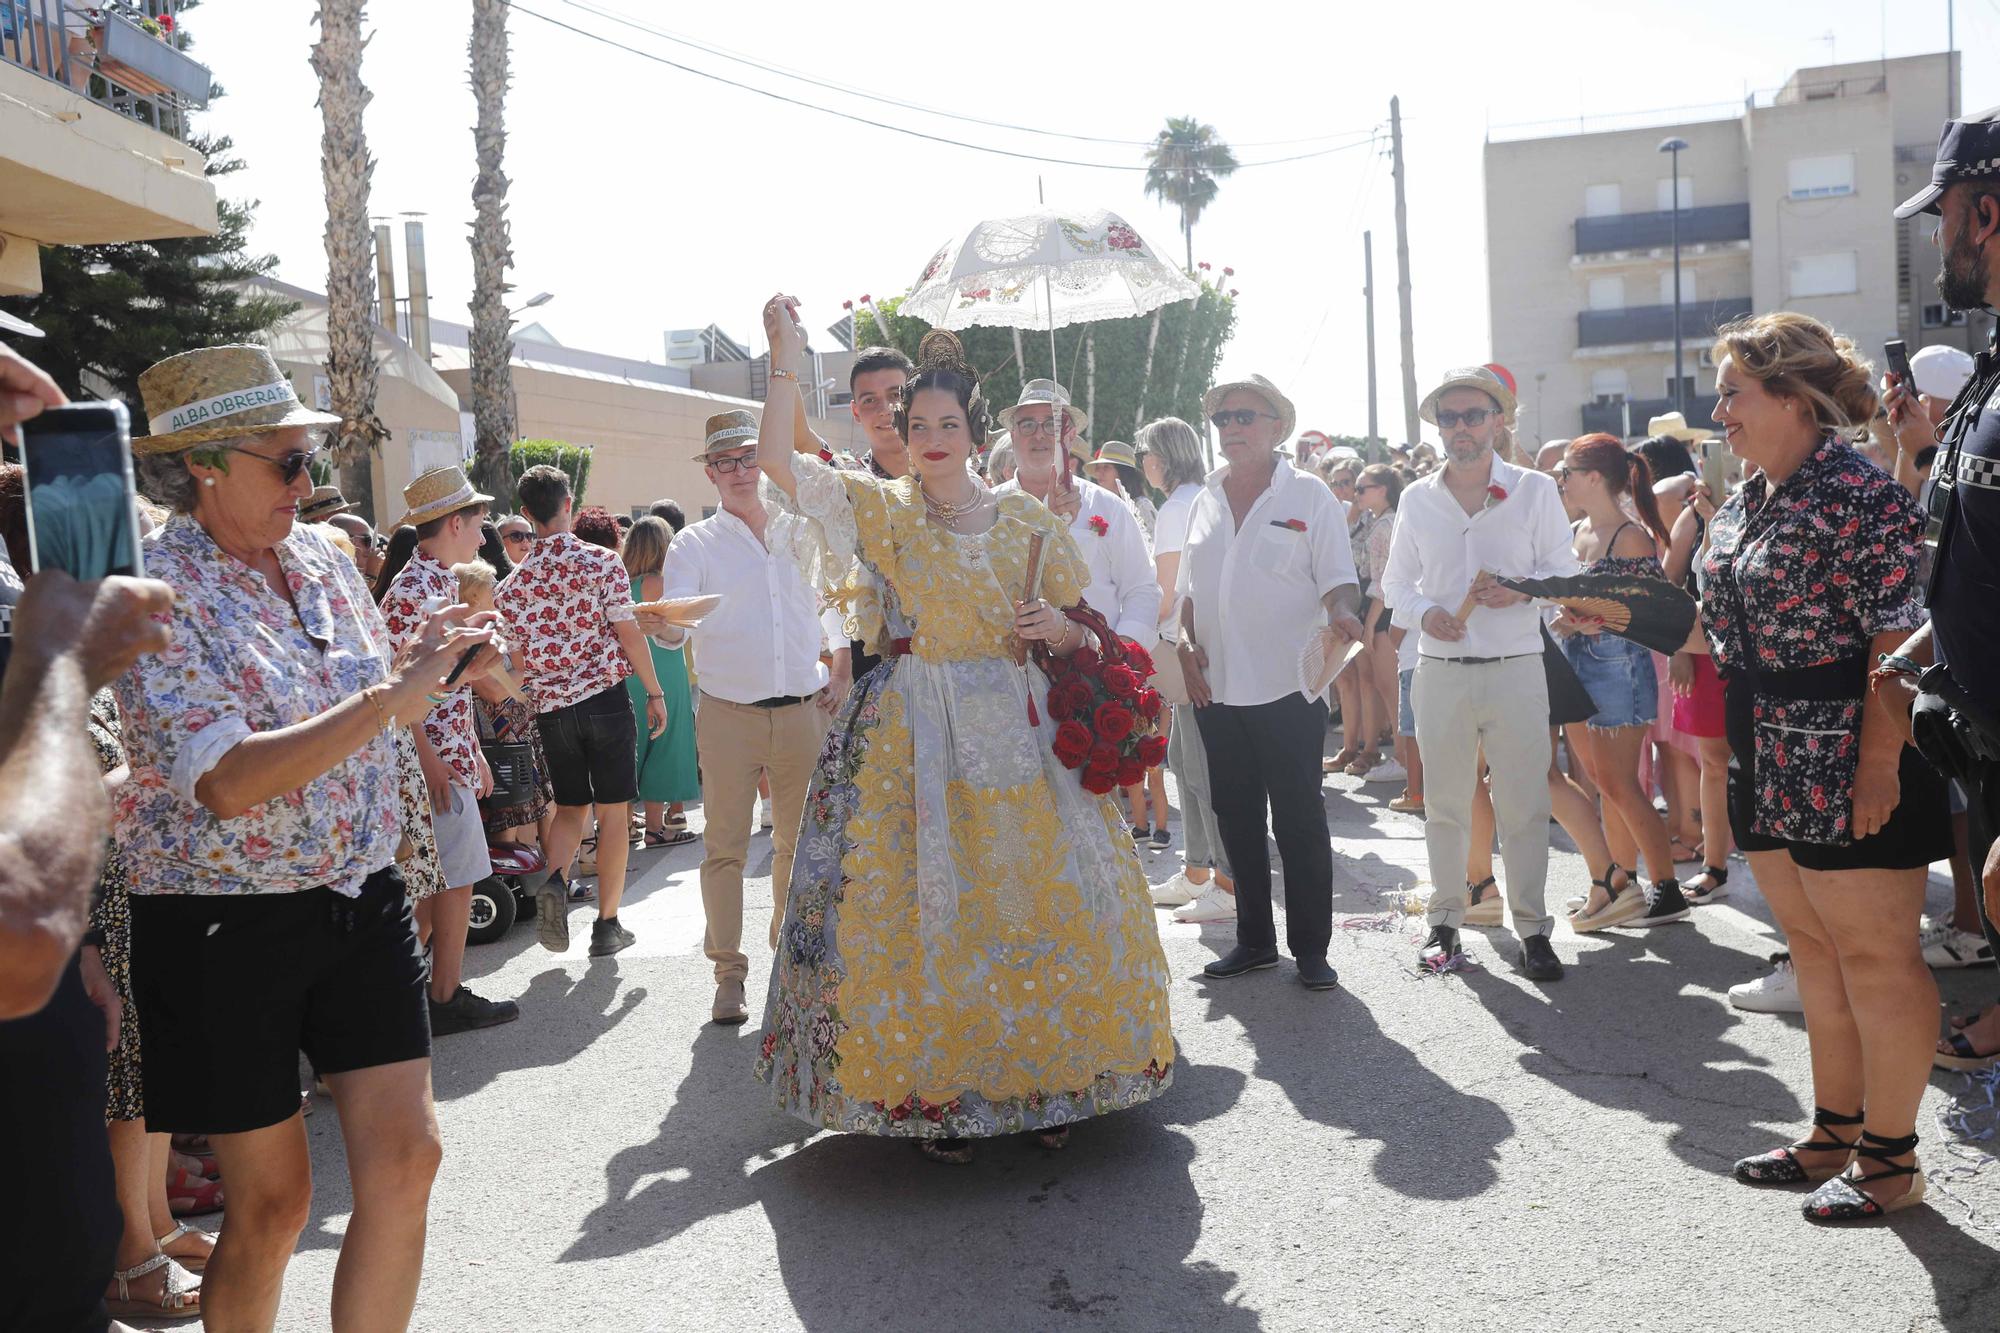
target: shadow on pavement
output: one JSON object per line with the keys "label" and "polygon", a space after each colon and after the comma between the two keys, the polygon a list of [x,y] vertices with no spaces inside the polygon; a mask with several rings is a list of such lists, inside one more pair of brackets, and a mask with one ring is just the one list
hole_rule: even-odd
{"label": "shadow on pavement", "polygon": [[1951,1216],[1939,1213],[1939,1207],[1960,1211],[1952,1204],[1941,1202],[1931,1207],[1918,1207],[1892,1218],[1887,1224],[1897,1238],[1924,1267],[1934,1286],[1935,1327],[1950,1333],[1988,1333],[2000,1325],[2000,1291],[1994,1284],[1996,1257],[1992,1241],[1970,1234]]}

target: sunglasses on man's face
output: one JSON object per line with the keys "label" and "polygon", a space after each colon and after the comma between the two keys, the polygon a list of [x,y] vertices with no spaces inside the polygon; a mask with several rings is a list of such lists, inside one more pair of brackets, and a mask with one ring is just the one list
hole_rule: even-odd
{"label": "sunglasses on man's face", "polygon": [[240,453],[266,463],[277,469],[281,480],[287,487],[294,484],[300,475],[322,455],[324,449],[317,447],[303,451],[295,451],[278,458],[269,457],[242,445],[224,446],[227,451]]}
{"label": "sunglasses on man's face", "polygon": [[1210,420],[1216,429],[1220,430],[1232,425],[1243,427],[1251,426],[1258,418],[1280,420],[1276,415],[1246,408],[1219,411],[1211,415]]}
{"label": "sunglasses on man's face", "polygon": [[1443,429],[1450,429],[1462,423],[1467,426],[1476,428],[1481,425],[1491,416],[1496,415],[1495,409],[1476,407],[1460,411],[1440,408],[1436,412],[1436,424]]}

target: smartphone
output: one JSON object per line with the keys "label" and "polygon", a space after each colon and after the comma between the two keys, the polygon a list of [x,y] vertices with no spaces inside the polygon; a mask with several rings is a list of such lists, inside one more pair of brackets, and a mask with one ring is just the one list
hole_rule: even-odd
{"label": "smartphone", "polygon": [[143,568],[127,408],[119,401],[77,403],[48,409],[20,425],[31,564],[35,570],[60,569],[82,582],[114,575],[141,576]]}
{"label": "smartphone", "polygon": [[1708,490],[1713,503],[1720,506],[1728,496],[1728,475],[1730,459],[1726,439],[1715,438],[1702,442],[1702,455],[1701,479]]}
{"label": "smartphone", "polygon": [[1886,341],[1884,345],[1885,357],[1888,370],[1897,376],[1900,383],[1908,387],[1912,395],[1916,392],[1905,341],[1898,339]]}

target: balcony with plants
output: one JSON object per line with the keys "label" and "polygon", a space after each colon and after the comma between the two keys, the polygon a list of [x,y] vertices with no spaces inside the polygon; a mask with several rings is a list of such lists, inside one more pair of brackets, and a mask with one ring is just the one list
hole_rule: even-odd
{"label": "balcony with plants", "polygon": [[184,142],[189,134],[188,113],[207,105],[211,83],[210,70],[183,50],[187,40],[180,24],[182,0],[120,0],[88,7],[61,0],[0,0],[0,64],[10,64],[76,91],[100,106]]}

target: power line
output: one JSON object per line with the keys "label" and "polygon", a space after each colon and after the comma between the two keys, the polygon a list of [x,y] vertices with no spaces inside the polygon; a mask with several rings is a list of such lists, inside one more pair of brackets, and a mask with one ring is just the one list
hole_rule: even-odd
{"label": "power line", "polygon": [[[1039,163],[1106,170],[1146,172],[1152,168],[1143,164],[1120,164],[1057,158],[963,141],[817,104],[682,63],[529,8],[514,0],[502,0],[509,8],[575,34],[671,68],[793,106],[894,133],[968,150]],[[1329,148],[1272,159],[1238,164],[1237,170],[1284,164],[1339,153],[1370,145],[1374,140],[1372,133],[1367,137]]]}
{"label": "power line", "polygon": [[[821,79],[799,70],[765,63],[729,49],[710,45],[583,0],[562,0],[568,5],[621,25],[752,68],[860,99],[980,126],[1080,142],[1143,148],[1155,146],[1156,140],[1137,140],[1070,133],[990,120],[925,105]],[[1240,148],[1284,147],[1353,137],[1355,130],[1306,137],[1235,144]]]}

